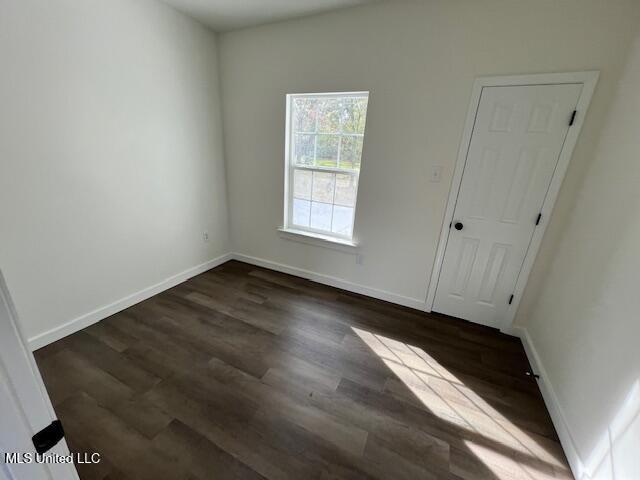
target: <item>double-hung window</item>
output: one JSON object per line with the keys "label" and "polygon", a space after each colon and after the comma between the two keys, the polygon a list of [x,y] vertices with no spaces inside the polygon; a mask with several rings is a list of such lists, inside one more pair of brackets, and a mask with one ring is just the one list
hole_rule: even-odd
{"label": "double-hung window", "polygon": [[358,184],[364,138],[368,98],[368,92],[350,93],[304,94],[287,94],[287,138],[285,178],[285,229],[302,231],[348,241],[352,240],[356,206]]}

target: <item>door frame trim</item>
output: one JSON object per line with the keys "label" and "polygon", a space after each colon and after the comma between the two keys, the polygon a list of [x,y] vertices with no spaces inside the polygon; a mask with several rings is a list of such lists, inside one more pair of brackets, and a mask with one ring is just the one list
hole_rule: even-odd
{"label": "door frame trim", "polygon": [[[29,433],[29,437],[51,424],[56,419],[56,415],[33,354],[28,347],[16,310],[3,275],[0,269],[0,382],[5,384],[9,399],[15,404]],[[43,475],[36,478],[47,478],[53,480],[79,480],[74,461],[70,463],[45,463],[41,464]],[[48,453],[66,456],[70,454],[67,442],[63,438],[50,449]],[[22,432],[16,432],[15,444],[5,444],[0,446],[0,454],[17,450],[17,443],[25,440]],[[14,475],[19,472],[8,468],[9,478],[27,478],[29,474],[33,474],[38,465],[34,463],[27,465],[28,469],[24,470],[23,475]],[[4,460],[0,460],[0,465],[4,465]],[[31,454],[36,452],[28,450]]]}
{"label": "door frame trim", "polygon": [[540,246],[576,144],[599,77],[599,71],[583,71],[579,72],[477,77],[474,82],[468,112],[460,144],[435,258],[429,284],[425,305],[427,311],[431,311],[435,300],[435,295],[450,231],[449,225],[452,221],[465,167],[483,87],[569,84],[582,83],[583,87],[576,107],[577,111],[573,126],[569,129],[546,195],[541,208],[542,220],[534,232],[515,285],[513,302],[509,306],[503,322],[499,326],[500,330],[506,333],[510,333],[515,316]]}

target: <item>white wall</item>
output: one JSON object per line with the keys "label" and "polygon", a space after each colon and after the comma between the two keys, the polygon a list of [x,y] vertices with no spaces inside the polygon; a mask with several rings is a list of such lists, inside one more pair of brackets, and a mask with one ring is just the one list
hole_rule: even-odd
{"label": "white wall", "polygon": [[520,323],[524,324],[547,376],[543,380],[555,394],[558,409],[571,438],[565,447],[579,478],[630,480],[640,478],[640,250],[640,89],[640,34],[636,40],[602,133],[575,201],[575,209],[565,218],[566,225],[544,275],[545,281],[531,308],[521,312]]}
{"label": "white wall", "polygon": [[[228,228],[215,36],[195,22],[152,0],[0,0],[0,261],[28,337],[34,337],[229,251]],[[210,242],[203,242],[203,231],[209,231]]]}
{"label": "white wall", "polygon": [[[395,300],[419,307],[425,300],[454,165],[474,77],[481,75],[553,72],[599,69],[603,72],[557,208],[565,212],[592,154],[595,140],[630,44],[640,5],[632,0],[542,0],[534,2],[506,0],[432,0],[412,2],[396,1],[224,34],[221,38],[220,51],[232,240],[236,252],[326,275],[387,292]],[[275,229],[282,223],[285,93],[370,90],[371,91],[354,236],[362,243],[363,265],[357,265],[353,255],[281,239]],[[444,178],[439,184],[428,181],[431,165],[444,165]],[[559,227],[552,225],[548,235],[553,239]],[[549,246],[542,253],[542,259],[548,257]]]}
{"label": "white wall", "polygon": [[[603,73],[517,320],[526,330],[544,370],[544,385],[551,389],[569,436],[568,452],[576,472],[597,478],[636,479],[640,400],[639,295],[640,169],[637,134],[640,129],[640,38],[633,43],[640,7],[634,0],[541,0],[535,3],[514,0],[393,2],[224,34],[220,48],[232,239],[229,243],[215,37],[191,20],[152,0],[0,0],[0,261],[28,336],[35,337],[234,249],[240,253],[339,278],[389,293],[397,300],[418,305],[424,301],[453,168],[474,76],[597,69]],[[370,89],[371,95],[355,232],[362,245],[363,266],[349,254],[283,240],[275,232],[282,219],[285,93]],[[445,166],[443,182],[428,182],[431,165]],[[211,241],[203,243],[202,232],[208,231]]]}

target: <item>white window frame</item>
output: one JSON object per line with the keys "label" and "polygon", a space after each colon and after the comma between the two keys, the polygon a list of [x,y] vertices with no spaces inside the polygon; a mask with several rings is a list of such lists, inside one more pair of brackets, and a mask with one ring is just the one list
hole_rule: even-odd
{"label": "white window frame", "polygon": [[[360,92],[340,92],[318,93],[286,94],[285,160],[284,191],[284,220],[283,227],[279,230],[290,233],[309,236],[330,242],[334,241],[344,245],[356,246],[354,228],[357,206],[360,171],[362,167],[362,157],[360,161],[360,170],[350,169],[343,169],[336,167],[323,167],[303,165],[296,165],[292,157],[293,147],[293,101],[298,98],[317,98],[328,97],[332,98],[357,97],[364,97],[368,99],[369,95],[368,91]],[[325,172],[350,175],[357,177],[354,208],[350,236],[309,227],[295,225],[291,223],[293,212],[293,187],[291,183],[295,169],[317,172]],[[339,136],[337,165],[340,166],[340,158],[342,138],[346,136],[361,137],[364,145],[364,134],[356,134],[339,132]],[[317,132],[295,132],[299,134],[322,135]]]}

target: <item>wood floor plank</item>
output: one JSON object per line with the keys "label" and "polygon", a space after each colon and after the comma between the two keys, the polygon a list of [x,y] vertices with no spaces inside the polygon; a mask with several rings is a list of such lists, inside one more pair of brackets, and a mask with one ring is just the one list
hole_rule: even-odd
{"label": "wood floor plank", "polygon": [[108,408],[111,412],[147,438],[152,439],[159,433],[165,429],[173,419],[170,415],[166,413],[153,403],[149,401],[143,396],[135,396],[132,398],[125,399]]}
{"label": "wood floor plank", "polygon": [[42,376],[48,379],[46,385],[54,406],[60,404],[68,398],[80,392],[86,392],[103,405],[111,405],[133,396],[134,391],[109,373],[94,365],[83,357],[67,349],[47,358],[47,362],[40,366]]}
{"label": "wood floor plank", "polygon": [[109,374],[136,392],[144,392],[151,388],[160,381],[160,378],[132,363],[124,356],[104,343],[83,331],[82,331],[66,338],[67,348],[76,354],[81,356],[97,368]]}
{"label": "wood floor plank", "polygon": [[65,428],[70,436],[86,436],[91,437],[93,445],[103,455],[119,470],[130,478],[145,480],[155,480],[159,478],[186,479],[187,475],[178,464],[151,450],[149,440],[115,416],[87,394],[82,392],[67,399],[58,406],[58,412],[64,418]]}
{"label": "wood floor plank", "polygon": [[206,479],[210,478],[221,479],[263,479],[264,477],[250,468],[230,454],[220,448],[204,436],[178,420],[173,420],[153,441],[153,448],[160,454],[169,456],[173,461],[178,463],[192,474],[193,479]]}
{"label": "wood floor plank", "polygon": [[274,415],[284,412],[291,421],[344,450],[355,455],[361,455],[365,445],[367,434],[365,430],[341,421],[338,417],[319,409],[307,402],[302,402],[293,397],[273,388],[269,385],[214,358],[209,364],[210,368],[207,372],[210,377],[232,387],[245,395],[250,399],[259,399],[260,409]]}
{"label": "wood floor plank", "polygon": [[218,447],[268,479],[313,478],[319,476],[316,468],[301,461],[295,456],[283,453],[272,445],[270,439],[255,431],[250,421],[255,412],[247,408],[245,417],[239,419],[237,415],[227,415],[226,408],[220,411],[192,391],[160,384],[149,395],[149,399],[166,410],[171,411],[176,418],[206,438]]}
{"label": "wood floor plank", "polygon": [[519,340],[488,328],[438,314],[424,313],[232,260],[36,352],[36,358],[72,451],[101,453],[102,464],[78,466],[81,480],[151,479],[184,480],[235,479],[449,479],[568,479],[572,476],[535,381],[524,373],[530,368]]}

